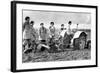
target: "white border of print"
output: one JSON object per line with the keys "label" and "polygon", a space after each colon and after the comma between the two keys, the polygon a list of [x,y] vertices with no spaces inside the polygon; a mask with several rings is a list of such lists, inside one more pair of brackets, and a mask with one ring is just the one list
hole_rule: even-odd
{"label": "white border of print", "polygon": [[[17,23],[16,21],[17,25],[16,23],[17,29],[16,33],[17,35],[17,41],[16,39],[17,43],[16,54],[17,55],[16,60],[17,58],[16,65],[17,63],[16,67],[17,65],[17,70],[26,69],[31,69],[46,68],[61,67],[65,67],[80,66],[95,65],[96,61],[95,63],[96,55],[96,47],[95,43],[96,39],[95,41],[96,37],[94,35],[96,31],[95,28],[97,27],[95,26],[96,20],[95,22],[96,17],[94,16],[96,15],[95,11],[96,13],[95,9],[89,8],[72,7],[67,7],[67,6],[65,7],[53,6],[37,5],[20,4],[19,4],[17,4],[17,12],[16,10],[17,14]],[[21,50],[22,46],[22,9],[38,10],[42,10],[57,11],[65,11],[80,12],[87,12],[91,13],[91,42],[92,40],[91,45],[92,48],[91,49],[91,59],[89,60],[85,60],[71,61],[67,61],[51,62],[46,62],[30,63],[22,63],[22,48]]]}

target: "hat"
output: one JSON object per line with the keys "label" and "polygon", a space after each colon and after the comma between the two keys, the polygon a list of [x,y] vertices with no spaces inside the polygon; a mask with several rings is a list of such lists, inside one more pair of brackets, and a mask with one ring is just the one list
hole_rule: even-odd
{"label": "hat", "polygon": [[72,22],[73,21],[69,21],[68,24],[71,24]]}
{"label": "hat", "polygon": [[27,16],[26,15],[25,20],[30,19],[30,18],[31,17]]}
{"label": "hat", "polygon": [[33,21],[29,22],[32,24],[35,22]]}
{"label": "hat", "polygon": [[44,23],[40,23],[40,25],[44,25]]}
{"label": "hat", "polygon": [[64,26],[64,24],[61,24],[61,26]]}
{"label": "hat", "polygon": [[51,22],[49,23],[54,25],[54,22]]}

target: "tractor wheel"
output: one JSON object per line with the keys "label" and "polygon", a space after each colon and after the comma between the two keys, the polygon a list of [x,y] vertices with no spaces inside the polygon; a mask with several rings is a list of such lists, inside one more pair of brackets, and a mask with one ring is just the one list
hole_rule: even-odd
{"label": "tractor wheel", "polygon": [[79,40],[79,49],[84,49],[86,46],[86,41],[85,37],[80,37]]}
{"label": "tractor wheel", "polygon": [[79,48],[79,39],[77,37],[75,40],[74,38],[73,45],[73,50],[78,50]]}
{"label": "tractor wheel", "polygon": [[74,40],[73,44],[74,48],[79,50],[80,48],[80,50],[85,48],[86,46],[86,39],[83,37],[78,38],[74,39]]}

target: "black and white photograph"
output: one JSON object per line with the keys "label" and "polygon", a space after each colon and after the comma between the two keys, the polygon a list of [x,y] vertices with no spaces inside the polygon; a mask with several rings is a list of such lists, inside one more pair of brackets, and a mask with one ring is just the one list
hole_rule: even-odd
{"label": "black and white photograph", "polygon": [[[12,3],[13,8],[12,9],[13,15],[15,15],[15,17],[12,17],[12,29],[13,29],[12,33],[16,35],[12,38],[17,40],[16,41],[12,41],[14,46],[11,47],[15,48],[17,48],[12,50],[13,60],[12,59],[14,65],[11,66],[15,68],[12,68],[13,71],[36,70],[42,70],[57,69],[55,68],[62,69],[73,68],[92,67],[96,67],[97,65],[97,47],[96,43],[97,39],[97,34],[96,30],[97,26],[97,7],[95,6],[82,5],[58,4],[48,3],[28,2],[17,2],[17,1]],[[15,24],[16,26],[13,25]],[[15,10],[14,8],[15,6]]]}
{"label": "black and white photograph", "polygon": [[23,33],[22,43],[23,49],[22,54],[23,52],[22,58],[22,62],[24,63],[33,62],[39,62],[56,61],[64,61],[81,60],[87,60],[91,59],[91,14],[86,12],[69,12],[49,11],[41,11],[27,10],[23,10],[23,20],[22,29]]}

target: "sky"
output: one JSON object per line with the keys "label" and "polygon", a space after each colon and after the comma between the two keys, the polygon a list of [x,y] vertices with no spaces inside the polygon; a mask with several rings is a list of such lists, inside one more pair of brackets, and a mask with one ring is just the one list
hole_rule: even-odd
{"label": "sky", "polygon": [[55,23],[55,27],[58,28],[60,28],[61,24],[64,24],[67,29],[68,23],[68,21],[72,21],[71,29],[72,28],[76,28],[76,24],[79,24],[79,29],[90,29],[91,25],[91,14],[89,13],[84,13],[80,12],[82,13],[76,12],[62,12],[48,11],[42,11],[28,10],[23,10],[23,24],[25,21],[25,17],[28,16],[31,18],[29,19],[35,22],[34,26],[35,28],[39,28],[40,27],[40,23],[44,23],[44,25],[47,29],[50,25],[50,22],[54,22]]}

